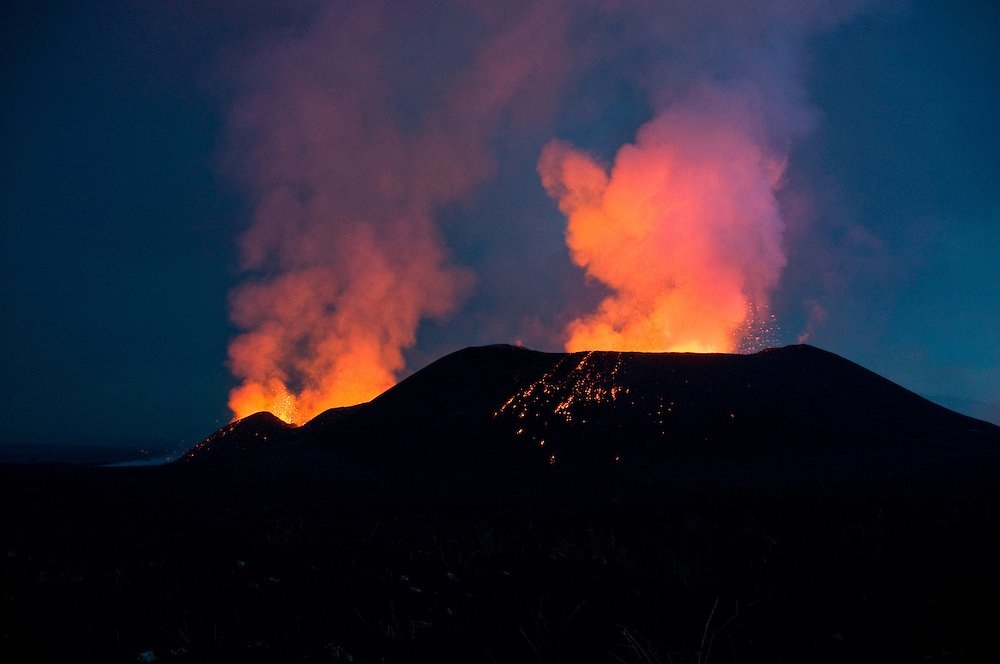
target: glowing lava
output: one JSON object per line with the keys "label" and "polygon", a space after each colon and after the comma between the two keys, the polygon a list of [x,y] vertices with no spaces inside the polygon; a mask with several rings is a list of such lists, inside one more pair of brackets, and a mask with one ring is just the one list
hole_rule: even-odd
{"label": "glowing lava", "polygon": [[667,438],[668,422],[678,404],[659,390],[653,396],[634,389],[635,376],[627,375],[628,353],[588,351],[569,354],[559,359],[551,369],[507,398],[493,413],[493,418],[510,426],[511,438],[550,451],[544,457],[550,464],[579,455],[579,446],[589,435],[610,444],[608,460],[621,463],[621,453],[616,438],[617,430],[607,430],[608,414],[616,411],[619,417],[627,418],[631,426],[640,427],[659,440]]}
{"label": "glowing lava", "polygon": [[[555,367],[540,378],[512,396],[494,414],[495,418],[507,413],[513,413],[522,420],[535,410],[538,403],[548,403],[553,413],[569,424],[573,421],[574,405],[589,405],[613,402],[628,393],[628,388],[616,383],[621,364],[621,354],[614,354],[614,363],[610,366],[601,366],[593,360],[594,352],[588,352],[583,354],[569,355],[559,360]],[[544,446],[544,439],[538,442]],[[524,433],[522,428],[517,434]]]}

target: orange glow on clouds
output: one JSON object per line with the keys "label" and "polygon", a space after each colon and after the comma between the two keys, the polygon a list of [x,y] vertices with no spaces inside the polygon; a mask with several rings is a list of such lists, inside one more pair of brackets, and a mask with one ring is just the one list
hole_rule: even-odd
{"label": "orange glow on clouds", "polygon": [[[496,127],[511,121],[508,108],[523,108],[529,119],[559,87],[569,63],[564,37],[565,12],[559,3],[533,2],[508,10],[472,7],[473,14],[438,3],[435,7],[390,10],[379,3],[326,3],[303,33],[261,44],[262,51],[240,63],[239,89],[229,116],[233,173],[254,199],[254,216],[240,240],[241,268],[248,276],[230,295],[230,319],[241,333],[230,343],[228,366],[240,384],[230,392],[229,404],[236,419],[267,409],[287,422],[302,423],[329,408],[366,402],[393,385],[405,369],[404,351],[414,346],[421,321],[443,319],[460,304],[472,285],[472,273],[453,264],[435,217],[440,210],[467,199],[496,169],[491,144]],[[417,15],[446,25],[458,12],[483,30],[482,38],[456,43],[455,67],[429,68],[425,58],[400,59],[400,47],[420,43],[407,17]]]}
{"label": "orange glow on clouds", "polygon": [[[242,283],[230,295],[230,317],[239,334],[230,344],[228,365],[238,383],[228,401],[237,419],[265,409],[299,424],[330,408],[368,401],[393,385],[406,369],[404,352],[415,346],[421,321],[442,320],[462,306],[474,276],[450,258],[442,212],[468,248],[493,243],[496,233],[473,213],[477,188],[496,177],[507,160],[531,153],[563,111],[564,93],[578,89],[600,61],[623,67],[639,52],[659,53],[667,41],[677,53],[640,76],[662,109],[607,166],[565,142],[553,141],[542,150],[538,167],[545,188],[568,219],[566,238],[573,261],[608,292],[593,312],[579,311],[563,333],[568,350],[751,351],[785,260],[782,245],[784,227],[775,197],[784,171],[787,143],[808,129],[792,67],[799,38],[833,20],[824,3],[781,3],[735,12],[714,3],[573,3],[530,0],[522,3],[416,3],[409,8],[372,3],[323,3],[302,30],[279,33],[233,64],[234,95],[227,122],[229,168],[252,202],[253,215],[239,242]],[[518,310],[477,314],[486,328],[508,329]],[[548,323],[533,314],[535,340],[550,339]],[[771,40],[774,24],[788,29],[787,39]],[[703,82],[719,78],[740,82],[729,87]],[[412,25],[448,28],[425,33]],[[488,265],[508,265],[490,254]],[[522,236],[528,244],[543,234]]]}
{"label": "orange glow on clouds", "polygon": [[235,292],[230,303],[233,321],[248,330],[234,339],[229,348],[230,369],[244,381],[230,392],[229,406],[237,419],[266,409],[287,422],[300,424],[329,408],[366,402],[395,384],[397,374],[405,365],[403,349],[412,345],[419,320],[426,315],[444,315],[451,307],[463,282],[462,276],[441,267],[442,250],[431,244],[389,266],[384,259],[385,247],[359,241],[352,246],[356,260],[368,267],[346,279],[325,266],[286,273],[266,282],[246,284]]}
{"label": "orange glow on clouds", "polygon": [[784,228],[775,195],[784,171],[785,158],[769,147],[754,112],[754,96],[747,92],[704,87],[685,101],[674,105],[639,129],[635,143],[621,147],[609,171],[592,157],[562,141],[551,141],[545,148],[538,163],[543,185],[567,218],[566,240],[574,262],[611,291],[593,312],[572,321],[566,331],[566,350],[610,350],[732,352],[739,348],[743,335],[758,322],[754,317],[767,310],[768,298],[786,262],[781,243]]}

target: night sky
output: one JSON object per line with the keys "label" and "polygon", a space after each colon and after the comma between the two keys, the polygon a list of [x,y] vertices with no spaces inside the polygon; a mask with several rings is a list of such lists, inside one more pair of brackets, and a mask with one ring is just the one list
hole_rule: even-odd
{"label": "night sky", "polygon": [[[10,3],[2,10],[2,291],[3,443],[193,444],[230,419],[229,391],[241,384],[259,392],[279,375],[291,391],[349,388],[329,377],[379,367],[370,386],[401,378],[447,352],[469,345],[510,342],[557,352],[611,293],[634,289],[567,248],[567,222],[593,194],[581,175],[626,171],[624,154],[650,155],[663,135],[678,165],[723,163],[748,178],[731,220],[770,248],[747,257],[733,228],[715,229],[717,244],[739,264],[746,294],[770,309],[756,328],[765,346],[804,341],[834,351],[946,406],[1000,424],[1000,6],[995,2],[830,3],[812,2],[601,3],[595,2],[440,3],[266,3],[228,1],[202,5],[158,0],[114,3]],[[330,353],[315,369],[317,347]],[[617,240],[599,236],[595,251]],[[622,308],[652,306],[640,298]],[[683,283],[687,272],[662,277]]]}

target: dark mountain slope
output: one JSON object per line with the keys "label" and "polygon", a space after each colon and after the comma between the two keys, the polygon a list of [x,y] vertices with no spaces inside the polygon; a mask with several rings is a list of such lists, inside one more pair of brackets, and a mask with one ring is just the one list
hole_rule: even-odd
{"label": "dark mountain slope", "polygon": [[185,454],[182,459],[200,458],[216,460],[224,458],[236,458],[251,453],[259,453],[275,445],[279,445],[284,442],[286,434],[295,428],[268,412],[259,412],[240,420],[226,425],[199,443]]}
{"label": "dark mountain slope", "polygon": [[222,428],[176,464],[146,468],[0,467],[0,661],[97,661],[614,662],[996,662],[1000,545],[1000,429],[947,411],[846,360],[814,348],[797,346],[747,356],[619,353],[546,354],[510,347],[470,348],[443,358],[367,404],[331,410],[296,429],[263,412]]}
{"label": "dark mountain slope", "polygon": [[259,414],[225,427],[190,452],[182,461],[262,454],[279,448],[282,454],[323,453],[364,465],[446,469],[452,465],[499,466],[578,466],[666,464],[706,454],[737,458],[767,454],[816,454],[848,452],[886,461],[902,455],[974,454],[983,446],[995,451],[1000,434],[998,427],[951,412],[841,357],[802,344],[749,355],[615,352],[543,353],[510,346],[469,347],[438,360],[365,405],[328,411],[300,428],[287,427],[274,418]]}

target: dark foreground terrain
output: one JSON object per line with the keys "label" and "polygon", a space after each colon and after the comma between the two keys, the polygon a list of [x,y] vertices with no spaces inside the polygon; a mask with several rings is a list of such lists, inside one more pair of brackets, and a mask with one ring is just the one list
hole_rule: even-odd
{"label": "dark foreground terrain", "polygon": [[[372,403],[384,414],[404,411],[424,420],[417,441],[437,462],[387,463],[384,448],[399,445],[403,422],[330,427],[361,411],[327,415],[308,436],[261,416],[229,432],[230,452],[219,452],[220,431],[196,459],[153,468],[0,466],[0,661],[557,662],[713,663],[758,662],[1000,662],[1000,435],[995,427],[946,413],[882,384],[872,393],[854,369],[835,363],[820,383],[836,392],[835,371],[843,370],[856,391],[877,399],[864,422],[845,422],[848,434],[832,435],[827,402],[800,396],[784,420],[777,405],[739,436],[710,419],[713,412],[728,418],[734,403],[683,392],[679,385],[697,383],[698,371],[655,389],[629,382],[638,404],[657,391],[699,415],[674,422],[601,419],[598,398],[585,415],[600,428],[578,430],[589,463],[573,463],[573,432],[523,406],[512,418],[538,417],[533,439],[518,434],[498,403],[512,379],[499,369],[491,389],[479,356],[459,367],[479,376],[480,394],[444,397],[455,365],[432,366]],[[451,400],[457,422],[484,423],[471,404],[480,400],[501,428],[455,431],[437,448],[439,408],[421,407],[405,396]],[[489,445],[524,439],[531,451],[503,464]],[[681,440],[675,448],[637,437],[651,424]],[[283,431],[298,433],[277,447],[252,448],[251,440]],[[543,430],[560,446],[559,461],[550,464],[537,440]],[[754,369],[754,384],[790,381],[762,365]],[[483,458],[451,454],[459,443],[488,448]],[[732,385],[716,367],[712,390],[731,395]],[[545,376],[552,365],[535,356],[526,358]],[[370,457],[357,437],[372,431]],[[920,422],[919,430],[898,429],[904,421]],[[532,397],[530,379],[516,393]],[[810,422],[824,423],[811,439]]]}

